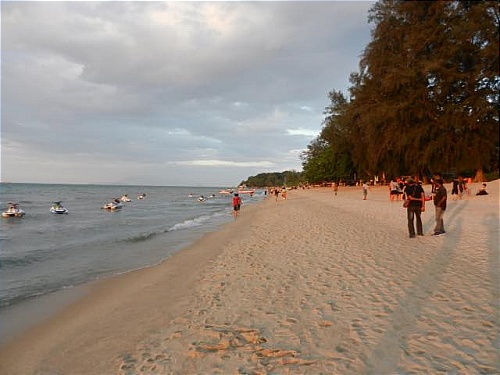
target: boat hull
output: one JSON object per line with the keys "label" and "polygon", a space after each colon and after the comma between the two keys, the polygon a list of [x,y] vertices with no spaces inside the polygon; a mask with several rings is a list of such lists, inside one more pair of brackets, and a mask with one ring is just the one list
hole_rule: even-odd
{"label": "boat hull", "polygon": [[2,217],[6,218],[17,217],[23,217],[25,214],[25,212],[3,212],[2,215]]}
{"label": "boat hull", "polygon": [[50,211],[51,213],[56,214],[68,214],[68,210],[64,208],[65,209],[52,209],[51,207]]}
{"label": "boat hull", "polygon": [[108,211],[114,211],[122,209],[123,205],[121,204],[107,204],[101,208]]}

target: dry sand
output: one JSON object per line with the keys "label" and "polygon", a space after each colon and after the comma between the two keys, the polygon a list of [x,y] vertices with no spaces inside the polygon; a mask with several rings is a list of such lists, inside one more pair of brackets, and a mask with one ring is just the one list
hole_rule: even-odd
{"label": "dry sand", "polygon": [[[422,217],[426,236],[408,239],[405,212],[400,202],[389,202],[387,187],[371,188],[364,202],[359,188],[340,188],[337,196],[328,188],[291,191],[286,200],[270,198],[255,206],[243,207],[240,217],[217,232],[209,234],[193,246],[180,252],[160,265],[96,283],[84,298],[0,349],[0,374],[364,374],[500,374],[499,337],[500,326],[499,181],[488,183],[489,196],[471,196],[459,201],[450,201],[444,218],[447,236],[431,237],[435,216],[431,201]],[[474,193],[479,185],[474,183],[471,188]]]}

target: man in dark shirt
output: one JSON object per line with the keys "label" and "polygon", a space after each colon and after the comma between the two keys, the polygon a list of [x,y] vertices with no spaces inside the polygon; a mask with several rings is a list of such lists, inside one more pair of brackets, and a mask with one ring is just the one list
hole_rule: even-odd
{"label": "man in dark shirt", "polygon": [[425,211],[425,196],[424,191],[421,185],[417,184],[413,179],[410,179],[404,191],[405,199],[410,200],[409,204],[407,208],[407,214],[409,237],[414,239],[415,235],[415,229],[414,222],[416,217],[416,226],[418,236],[423,236],[423,228],[421,218],[421,213]]}
{"label": "man in dark shirt", "polygon": [[441,179],[436,179],[436,188],[433,200],[435,207],[435,218],[436,224],[434,230],[434,236],[445,235],[443,216],[446,209],[447,199],[447,191],[443,184],[445,182]]}

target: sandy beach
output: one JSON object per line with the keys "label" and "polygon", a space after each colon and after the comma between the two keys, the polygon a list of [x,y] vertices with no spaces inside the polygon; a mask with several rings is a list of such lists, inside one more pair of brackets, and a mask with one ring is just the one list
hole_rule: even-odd
{"label": "sandy beach", "polygon": [[488,183],[489,196],[475,197],[480,184],[471,184],[472,195],[456,201],[449,199],[444,219],[447,236],[431,237],[434,226],[434,206],[428,201],[423,218],[425,237],[408,238],[406,212],[401,202],[389,202],[388,187],[370,187],[367,200],[362,200],[361,187],[340,188],[337,197],[329,187],[290,191],[286,200],[269,198],[259,204],[243,207],[239,218],[171,257],[162,264],[91,284],[82,298],[0,348],[0,374],[90,374],[500,374],[500,313],[499,180]]}

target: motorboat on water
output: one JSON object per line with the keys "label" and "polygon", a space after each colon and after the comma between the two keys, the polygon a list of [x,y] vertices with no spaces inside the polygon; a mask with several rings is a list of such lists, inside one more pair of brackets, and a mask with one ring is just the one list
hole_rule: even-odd
{"label": "motorboat on water", "polygon": [[128,196],[127,194],[124,194],[120,199],[121,202],[131,202],[131,200]]}
{"label": "motorboat on water", "polygon": [[201,202],[203,202],[207,199],[202,195],[198,197],[198,201]]}
{"label": "motorboat on water", "polygon": [[115,211],[123,208],[123,204],[121,202],[119,198],[115,199],[111,202],[104,205],[104,206],[100,208],[109,211]]}
{"label": "motorboat on water", "polygon": [[67,214],[69,213],[68,209],[61,204],[61,201],[56,201],[58,202],[54,202],[50,209],[50,212],[56,214]]}
{"label": "motorboat on water", "polygon": [[2,217],[8,218],[13,217],[24,217],[25,213],[25,211],[20,208],[19,209],[19,205],[15,203],[9,203],[7,210],[2,213]]}
{"label": "motorboat on water", "polygon": [[146,194],[144,193],[140,195],[136,198],[140,200],[141,200],[146,198]]}

